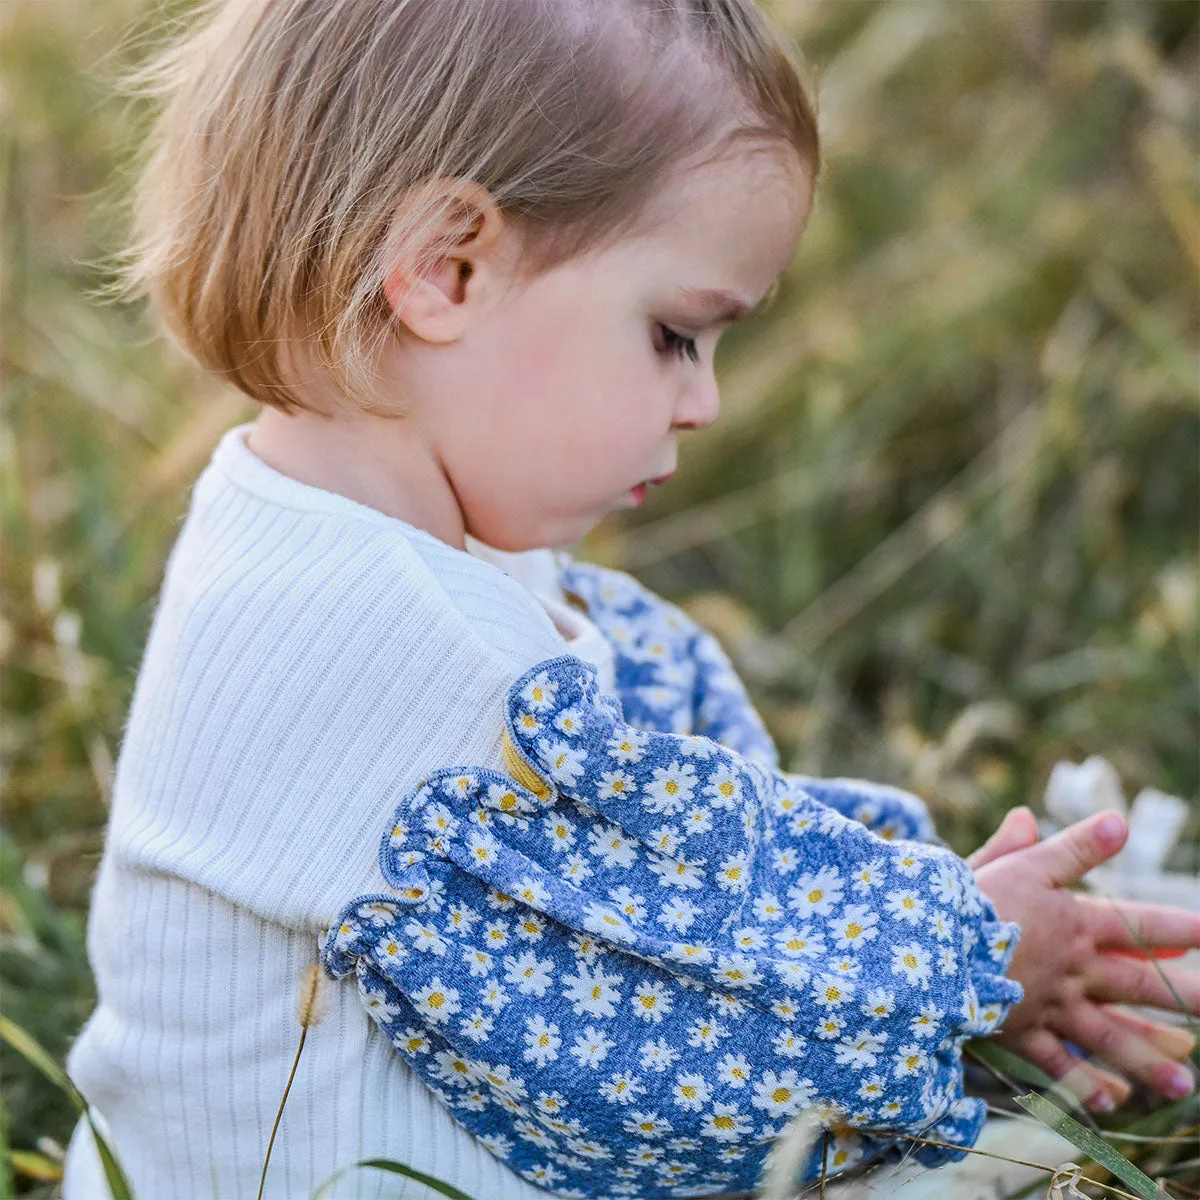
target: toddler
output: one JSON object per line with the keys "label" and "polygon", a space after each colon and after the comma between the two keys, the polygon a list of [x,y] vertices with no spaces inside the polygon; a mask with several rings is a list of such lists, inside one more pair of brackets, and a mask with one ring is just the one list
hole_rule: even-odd
{"label": "toddler", "polygon": [[[253,1197],[297,1042],[296,981],[315,960],[325,972],[325,1018],[310,1028],[262,1186],[266,1197],[306,1197],[336,1169],[363,1159],[398,1159],[481,1200],[749,1193],[789,1116],[815,1105],[829,1129],[828,1169],[904,1152],[936,1164],[976,1137],[984,1113],[962,1093],[961,1041],[990,1031],[1103,1106],[1122,1080],[1073,1056],[1066,1040],[1169,1095],[1191,1086],[1153,1034],[1109,1003],[1198,1006],[1200,980],[1106,950],[1200,943],[1196,918],[1146,905],[1116,911],[1064,887],[1120,848],[1122,821],[1094,818],[1041,843],[1022,809],[967,863],[939,845],[921,802],[897,789],[787,774],[720,646],[682,613],[624,574],[575,561],[563,548],[675,470],[681,433],[710,426],[719,406],[712,362],[720,332],[763,302],[791,261],[808,217],[820,164],[816,121],[793,53],[750,0],[244,0],[206,5],[195,27],[143,72],[140,85],[165,97],[138,192],[127,276],[199,365],[262,403],[257,422],[227,432],[200,480],[170,559],[129,715],[88,932],[100,1000],[67,1062],[142,1198]],[[89,1135],[81,1124],[67,1164],[65,1200],[103,1196]],[[426,1194],[399,1176],[358,1170],[326,1193],[338,1197]]]}

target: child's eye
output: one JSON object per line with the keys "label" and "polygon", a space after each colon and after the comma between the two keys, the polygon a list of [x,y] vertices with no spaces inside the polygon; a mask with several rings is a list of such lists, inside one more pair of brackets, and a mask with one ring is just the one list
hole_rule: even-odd
{"label": "child's eye", "polygon": [[682,360],[685,355],[694,363],[699,363],[699,356],[695,340],[677,333],[661,323],[656,327],[661,330],[664,336],[665,346],[665,353],[676,356]]}

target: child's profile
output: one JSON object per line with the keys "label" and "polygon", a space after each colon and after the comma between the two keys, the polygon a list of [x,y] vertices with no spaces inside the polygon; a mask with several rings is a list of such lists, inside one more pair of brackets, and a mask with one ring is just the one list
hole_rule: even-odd
{"label": "child's profile", "polygon": [[[718,418],[715,351],[721,332],[768,300],[796,253],[820,183],[818,119],[794,50],[751,0],[260,0],[206,4],[192,28],[133,81],[163,103],[139,186],[125,277],[199,366],[261,404],[258,420],[227,432],[198,482],[169,564],[126,729],[88,939],[100,1000],[68,1063],[74,1081],[102,1117],[139,1196],[254,1195],[271,1137],[263,1196],[308,1196],[337,1166],[393,1158],[482,1200],[750,1193],[787,1119],[815,1108],[833,1133],[832,1171],[904,1153],[936,1166],[976,1138],[986,1110],[963,1092],[962,1041],[989,1034],[1110,1107],[1114,1078],[1075,1052],[1101,1052],[1114,1069],[1172,1096],[1191,1082],[1110,1004],[1200,1005],[1200,979],[1104,952],[1131,946],[1131,926],[1068,886],[1121,848],[1124,823],[1103,814],[1039,843],[1029,810],[1015,809],[988,843],[965,861],[941,845],[922,800],[894,787],[788,773],[740,678],[714,637],[629,575],[577,560],[564,548],[674,472],[684,440]],[[293,1057],[296,978],[319,960],[328,1012],[311,1031],[278,1131],[271,1126]],[[1160,906],[1132,905],[1132,926],[1151,945],[1200,945],[1198,919]],[[73,1145],[64,1198],[91,1200],[84,1134]],[[358,1177],[330,1195],[402,1195],[395,1179]]]}

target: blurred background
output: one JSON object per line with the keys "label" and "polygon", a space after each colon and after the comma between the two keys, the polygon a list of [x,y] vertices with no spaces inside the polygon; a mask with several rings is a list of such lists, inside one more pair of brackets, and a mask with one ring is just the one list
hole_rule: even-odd
{"label": "blurred background", "polygon": [[[734,658],[792,770],[886,780],[925,796],[946,839],[963,854],[981,842],[1008,806],[1038,803],[1053,763],[1100,753],[1115,765],[1129,795],[1148,785],[1188,799],[1193,815],[1170,865],[1194,871],[1197,857],[1198,599],[1200,244],[1200,6],[1187,0],[782,0],[766,6],[798,39],[818,102],[825,165],[809,230],[771,308],[722,339],[723,410],[714,432],[684,439],[680,472],[639,509],[618,512],[573,549],[579,556],[629,571],[713,629]],[[121,0],[5,0],[2,23],[3,300],[2,669],[4,794],[0,870],[0,964],[4,1010],[60,1061],[94,1003],[83,935],[122,728],[164,566],[193,482],[223,430],[254,415],[248,401],[201,376],[158,341],[144,311],[98,303],[88,291],[106,281],[100,258],[120,245],[133,153],[148,114],[115,95],[111,79],[184,4]],[[20,1152],[15,1190],[50,1195],[36,1179],[40,1137],[65,1143],[75,1118],[63,1094],[9,1051],[0,1059],[0,1141]]]}

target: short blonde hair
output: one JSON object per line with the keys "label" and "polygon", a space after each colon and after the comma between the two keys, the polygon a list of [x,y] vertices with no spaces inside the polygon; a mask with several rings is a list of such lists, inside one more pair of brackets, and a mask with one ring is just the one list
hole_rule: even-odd
{"label": "short blonde hair", "polygon": [[714,158],[743,140],[792,148],[814,184],[820,161],[817,126],[795,47],[750,0],[207,0],[188,28],[124,78],[132,93],[159,101],[134,190],[130,241],[117,254],[117,295],[148,297],[167,334],[202,367],[262,403],[288,411],[309,406],[285,379],[285,347],[297,336],[344,393],[372,409],[373,362],[397,319],[382,290],[389,253],[427,250],[421,236],[446,208],[400,201],[421,182],[440,177],[466,178],[483,187],[522,236],[528,278],[628,234],[672,169],[710,149]]}

